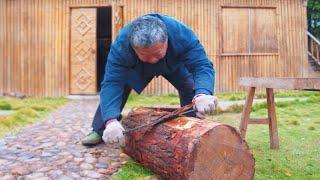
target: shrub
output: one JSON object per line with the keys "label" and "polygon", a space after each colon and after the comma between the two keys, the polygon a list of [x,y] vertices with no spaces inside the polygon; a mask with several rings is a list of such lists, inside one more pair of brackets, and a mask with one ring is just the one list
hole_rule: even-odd
{"label": "shrub", "polygon": [[3,110],[11,110],[12,108],[10,104],[6,103],[1,103],[0,101],[0,109]]}
{"label": "shrub", "polygon": [[289,124],[294,125],[300,125],[300,121],[297,119],[291,119],[289,122]]}
{"label": "shrub", "polygon": [[314,125],[310,125],[308,128],[308,130],[315,130],[315,126]]}

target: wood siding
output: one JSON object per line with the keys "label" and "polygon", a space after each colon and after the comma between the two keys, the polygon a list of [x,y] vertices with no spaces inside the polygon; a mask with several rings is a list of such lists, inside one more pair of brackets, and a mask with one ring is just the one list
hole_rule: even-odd
{"label": "wood siding", "polygon": [[[157,12],[173,16],[191,27],[195,32],[206,49],[207,54],[214,64],[216,71],[216,91],[220,92],[244,90],[238,85],[240,76],[277,76],[304,77],[308,76],[308,68],[306,34],[306,10],[303,0],[111,0],[2,0],[0,4],[0,92],[22,92],[32,96],[55,96],[68,95],[70,91],[70,18],[71,8],[78,7],[114,6],[113,11],[117,16],[112,22],[121,21],[124,25],[142,14],[153,12]],[[273,28],[277,35],[279,53],[270,54],[266,53],[244,54],[222,54],[222,26],[223,22],[222,11],[225,8],[275,8],[276,14],[276,24]],[[175,89],[162,78],[155,78],[143,93],[152,94],[161,94],[176,93]],[[115,36],[117,31],[115,26],[113,34]]]}

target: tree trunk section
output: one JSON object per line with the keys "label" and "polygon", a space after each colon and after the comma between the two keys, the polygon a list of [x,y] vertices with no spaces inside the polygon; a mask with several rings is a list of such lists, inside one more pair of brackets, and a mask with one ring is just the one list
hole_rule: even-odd
{"label": "tree trunk section", "polygon": [[[126,145],[123,149],[125,153],[145,167],[149,168],[156,174],[163,179],[194,179],[198,180],[219,179],[253,179],[255,170],[255,161],[252,154],[249,150],[247,143],[241,137],[237,130],[231,126],[190,117],[179,117],[152,127],[148,127],[133,131],[126,134]],[[146,123],[150,123],[162,115],[169,113],[176,109],[168,108],[140,108],[131,111],[126,118],[122,122],[126,129],[130,129]]]}

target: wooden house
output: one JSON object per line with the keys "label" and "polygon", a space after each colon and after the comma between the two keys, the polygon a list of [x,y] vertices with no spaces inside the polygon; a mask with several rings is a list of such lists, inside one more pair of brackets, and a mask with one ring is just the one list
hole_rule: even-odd
{"label": "wooden house", "polygon": [[[214,64],[216,71],[216,92],[243,91],[239,84],[239,76],[254,76],[299,77],[320,76],[320,73],[313,69],[308,60],[308,47],[306,9],[307,0],[0,0],[0,93],[9,92],[20,92],[32,96],[59,96],[77,94],[98,94],[104,68],[104,59],[112,41],[123,26],[139,16],[148,13],[161,13],[173,16],[192,28],[206,49],[208,55]],[[175,89],[161,77],[154,79],[143,92],[147,94],[161,94],[176,93]],[[309,52],[309,56],[319,60],[319,45],[311,38],[309,48],[316,51]]]}

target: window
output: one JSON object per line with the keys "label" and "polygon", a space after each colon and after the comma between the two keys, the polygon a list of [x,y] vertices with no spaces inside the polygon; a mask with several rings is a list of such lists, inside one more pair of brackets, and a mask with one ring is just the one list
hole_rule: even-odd
{"label": "window", "polygon": [[244,54],[267,53],[277,53],[278,51],[277,33],[276,22],[276,8],[222,8],[222,54]]}

